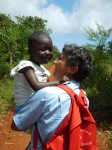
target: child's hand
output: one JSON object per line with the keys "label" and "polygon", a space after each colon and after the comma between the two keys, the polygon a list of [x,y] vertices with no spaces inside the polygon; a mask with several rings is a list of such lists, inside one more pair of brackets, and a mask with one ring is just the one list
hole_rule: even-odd
{"label": "child's hand", "polygon": [[63,79],[65,82],[70,80],[70,79],[66,74],[65,76],[64,74]]}
{"label": "child's hand", "polygon": [[70,81],[70,78],[66,75],[64,75],[62,80],[60,81],[60,85],[61,84],[67,81]]}

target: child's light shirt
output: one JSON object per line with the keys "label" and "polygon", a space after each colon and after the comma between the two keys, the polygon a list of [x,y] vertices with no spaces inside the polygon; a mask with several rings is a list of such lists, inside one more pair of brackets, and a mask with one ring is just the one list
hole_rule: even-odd
{"label": "child's light shirt", "polygon": [[38,66],[38,65],[32,62],[27,60],[22,60],[24,61],[20,61],[20,63],[12,69],[10,75],[14,77],[14,93],[15,99],[14,101],[17,107],[18,106],[23,105],[35,92],[31,87],[25,77],[24,75],[25,74],[18,72],[22,69],[26,67],[32,67],[34,70],[39,82],[47,82],[48,78],[50,75],[49,71],[46,69],[45,68],[43,65]]}

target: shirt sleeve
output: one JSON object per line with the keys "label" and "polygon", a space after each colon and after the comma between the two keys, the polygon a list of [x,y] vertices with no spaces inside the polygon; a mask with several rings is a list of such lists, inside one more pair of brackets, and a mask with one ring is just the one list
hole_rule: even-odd
{"label": "shirt sleeve", "polygon": [[10,76],[14,76],[22,69],[26,67],[30,67],[29,66],[33,68],[34,68],[34,66],[32,62],[31,61],[23,60],[24,61],[20,61],[20,63],[11,70]]}
{"label": "shirt sleeve", "polygon": [[30,126],[31,125],[36,122],[38,122],[39,119],[43,112],[44,112],[46,103],[46,93],[44,89],[42,89],[40,90],[34,94],[31,98],[23,107],[13,118],[16,125],[18,129],[23,130]]}

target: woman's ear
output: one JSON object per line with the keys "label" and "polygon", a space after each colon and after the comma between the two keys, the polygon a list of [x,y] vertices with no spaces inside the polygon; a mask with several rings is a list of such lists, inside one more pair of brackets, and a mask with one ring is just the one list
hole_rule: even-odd
{"label": "woman's ear", "polygon": [[72,74],[71,75],[75,74],[78,70],[78,66],[71,66],[73,67],[69,67],[68,74]]}

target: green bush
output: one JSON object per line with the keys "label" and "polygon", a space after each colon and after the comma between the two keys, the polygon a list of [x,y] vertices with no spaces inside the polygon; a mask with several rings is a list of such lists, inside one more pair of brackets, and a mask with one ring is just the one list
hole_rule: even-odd
{"label": "green bush", "polygon": [[98,124],[103,126],[104,128],[104,123],[106,128],[106,124],[111,124],[112,126],[112,116],[111,118],[112,110],[112,60],[111,56],[110,56],[105,53],[101,54],[95,53],[94,55],[94,59],[93,70],[89,78],[84,82],[84,86],[83,87],[85,88],[90,101],[90,110],[91,110],[94,117]]}

